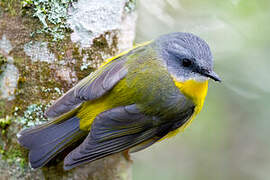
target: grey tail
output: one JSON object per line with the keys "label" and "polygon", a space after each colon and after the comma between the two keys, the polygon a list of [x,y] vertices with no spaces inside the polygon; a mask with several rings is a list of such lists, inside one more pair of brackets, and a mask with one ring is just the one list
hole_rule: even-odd
{"label": "grey tail", "polygon": [[29,150],[29,161],[32,168],[38,168],[43,166],[53,158],[65,149],[80,139],[84,136],[86,136],[88,132],[80,130],[80,119],[75,116],[77,112],[73,111],[55,120],[42,125],[31,128],[21,131],[18,135],[18,140],[20,144]]}

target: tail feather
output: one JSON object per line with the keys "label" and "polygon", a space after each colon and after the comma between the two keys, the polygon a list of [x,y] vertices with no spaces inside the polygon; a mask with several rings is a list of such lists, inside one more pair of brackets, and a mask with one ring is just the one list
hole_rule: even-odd
{"label": "tail feather", "polygon": [[54,121],[47,123],[47,124],[24,130],[18,134],[18,140],[21,145],[30,150],[29,153],[29,160],[32,168],[38,168],[44,165],[62,151],[69,146],[87,134],[87,132],[80,130],[80,119],[75,116],[71,116],[73,117],[65,118],[60,120],[58,119]]}

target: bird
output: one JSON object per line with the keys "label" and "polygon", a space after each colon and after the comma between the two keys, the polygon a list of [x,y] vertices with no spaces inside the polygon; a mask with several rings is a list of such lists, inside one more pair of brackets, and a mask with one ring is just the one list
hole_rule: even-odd
{"label": "bird", "polygon": [[80,141],[82,142],[65,156],[63,170],[69,170],[82,164],[89,163],[113,154],[121,152],[135,153],[163,140],[174,136],[185,129],[202,109],[208,88],[208,83],[210,79],[221,83],[221,78],[213,71],[213,57],[209,45],[201,38],[191,33],[176,32],[159,36],[154,40],[143,43],[108,60],[96,70],[81,80],[48,108],[45,115],[52,120],[44,124],[26,129],[18,133],[18,140],[19,144],[29,150],[29,161],[32,168],[39,168],[45,165],[56,156],[75,143]]}

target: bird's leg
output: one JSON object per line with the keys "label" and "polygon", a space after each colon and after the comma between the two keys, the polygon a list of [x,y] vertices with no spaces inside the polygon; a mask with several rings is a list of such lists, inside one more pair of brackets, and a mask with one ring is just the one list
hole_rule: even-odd
{"label": "bird's leg", "polygon": [[129,149],[124,151],[123,150],[123,155],[127,161],[128,161],[132,163],[133,161],[131,158],[130,154],[129,153]]}

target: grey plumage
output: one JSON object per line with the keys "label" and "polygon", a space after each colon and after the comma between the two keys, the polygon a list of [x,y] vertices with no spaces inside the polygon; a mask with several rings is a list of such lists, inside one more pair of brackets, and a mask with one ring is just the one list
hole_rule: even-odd
{"label": "grey plumage", "polygon": [[29,160],[32,168],[36,168],[40,167],[44,165],[53,158],[59,153],[72,144],[87,134],[88,133],[79,129],[79,119],[74,116],[64,120],[57,123],[53,123],[49,122],[49,123],[38,126],[28,129],[24,130],[20,132],[18,140],[21,145],[30,150],[29,153]]}
{"label": "grey plumage", "polygon": [[[174,120],[168,121],[163,121],[165,120],[154,116],[149,116],[142,114],[136,106],[137,105],[128,105],[130,106],[120,107],[106,111],[100,114],[95,120],[91,127],[90,133],[89,134],[81,145],[74,150],[65,158],[64,163],[64,168],[68,170],[78,165],[78,164],[82,164],[96,160],[106,156],[112,154],[134,147],[133,152],[141,150],[149,146],[157,141],[163,137],[169,132],[176,129],[186,122],[190,118],[193,113],[193,106],[188,111],[180,113]],[[142,143],[146,141],[149,143],[140,146],[141,142]],[[137,144],[139,146],[136,148]]]}

